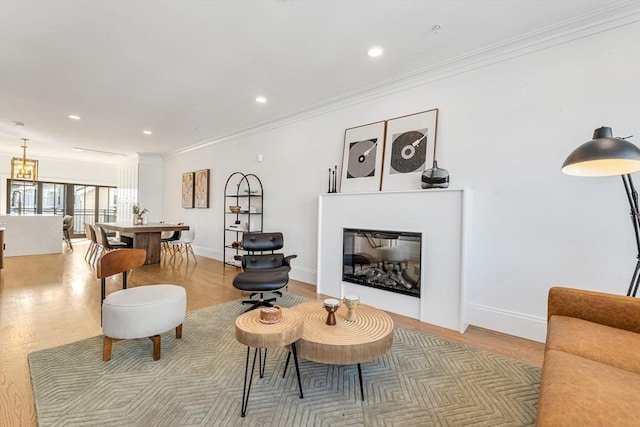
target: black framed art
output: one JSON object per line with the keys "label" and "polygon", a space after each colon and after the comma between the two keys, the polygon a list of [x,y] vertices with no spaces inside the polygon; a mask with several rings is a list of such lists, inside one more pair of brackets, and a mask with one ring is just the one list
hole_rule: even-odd
{"label": "black framed art", "polygon": [[341,175],[341,186],[340,191],[345,193],[356,192],[376,191],[380,189],[385,131],[385,122],[381,121],[345,130],[344,147]]}
{"label": "black framed art", "polygon": [[434,159],[436,142],[438,109],[430,110],[388,120],[386,125],[383,169],[381,190],[409,190],[421,188],[421,175],[424,170],[431,167]]}

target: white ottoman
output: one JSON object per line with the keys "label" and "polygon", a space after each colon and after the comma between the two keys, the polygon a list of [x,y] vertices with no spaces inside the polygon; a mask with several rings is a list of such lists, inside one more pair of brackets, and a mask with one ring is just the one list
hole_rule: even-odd
{"label": "white ottoman", "polygon": [[103,360],[107,361],[111,359],[112,340],[141,338],[148,337],[154,342],[154,360],[160,360],[160,334],[175,328],[176,332],[176,338],[181,338],[182,332],[182,324],[184,320],[186,311],[186,290],[180,286],[166,284],[135,287],[114,292],[108,295],[104,300],[102,306],[102,326],[104,337],[104,345]]}

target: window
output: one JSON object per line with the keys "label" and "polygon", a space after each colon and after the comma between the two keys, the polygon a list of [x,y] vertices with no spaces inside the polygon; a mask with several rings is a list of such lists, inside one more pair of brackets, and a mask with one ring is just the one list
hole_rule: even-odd
{"label": "window", "polygon": [[42,183],[42,214],[64,215],[65,197],[65,184]]}
{"label": "window", "polygon": [[99,222],[112,222],[116,221],[116,207],[117,201],[116,192],[116,188],[112,187],[99,187],[98,208],[98,216]]}
{"label": "window", "polygon": [[8,189],[7,193],[8,197],[7,206],[7,213],[17,215],[37,213],[37,197],[38,193],[37,188],[38,186],[30,181],[13,181],[7,180],[8,185]]}
{"label": "window", "polygon": [[72,237],[84,236],[84,223],[107,222],[115,221],[116,211],[116,187],[82,185],[66,183],[36,182],[35,184],[30,181],[13,181],[7,178],[7,205],[6,212],[12,215],[35,214],[70,215],[74,217],[71,233]]}

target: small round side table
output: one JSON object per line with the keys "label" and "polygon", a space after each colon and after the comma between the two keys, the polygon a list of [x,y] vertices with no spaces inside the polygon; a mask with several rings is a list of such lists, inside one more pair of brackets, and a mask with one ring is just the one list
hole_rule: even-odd
{"label": "small round side table", "polygon": [[335,325],[326,325],[327,314],[323,307],[323,301],[312,301],[294,306],[290,309],[304,318],[304,330],[301,338],[298,342],[298,350],[301,358],[319,363],[343,365],[357,364],[361,398],[364,402],[364,391],[363,387],[361,363],[368,362],[385,354],[392,348],[394,324],[390,316],[382,310],[363,304],[357,305],[355,321],[346,321],[348,309],[343,303],[335,314],[337,320]]}
{"label": "small round side table", "polygon": [[[274,348],[290,346],[292,355],[293,353],[301,399],[303,394],[299,371],[296,343],[302,336],[304,322],[301,315],[286,308],[282,308],[282,320],[277,323],[268,324],[261,321],[260,316],[260,309],[252,310],[241,315],[236,320],[236,326],[235,330],[236,338],[241,344],[247,345],[241,416],[245,417],[255,366],[256,356],[259,360],[260,379],[263,377],[268,348]],[[253,360],[250,375],[249,372],[250,347],[254,348]],[[261,354],[264,348],[264,360]]]}

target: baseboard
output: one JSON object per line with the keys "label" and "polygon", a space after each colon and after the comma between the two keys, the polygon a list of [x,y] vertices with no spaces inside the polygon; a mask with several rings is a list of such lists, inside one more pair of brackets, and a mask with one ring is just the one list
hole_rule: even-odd
{"label": "baseboard", "polygon": [[198,246],[192,245],[195,254],[209,258],[215,259],[221,261],[223,256],[221,250],[214,250],[209,248]]}
{"label": "baseboard", "polygon": [[544,343],[546,338],[546,318],[539,317],[477,304],[470,303],[468,306],[467,319],[471,325],[480,327]]}
{"label": "baseboard", "polygon": [[315,269],[310,269],[296,266],[294,262],[292,268],[290,274],[290,278],[294,280],[314,285],[316,285],[316,278],[317,274]]}

